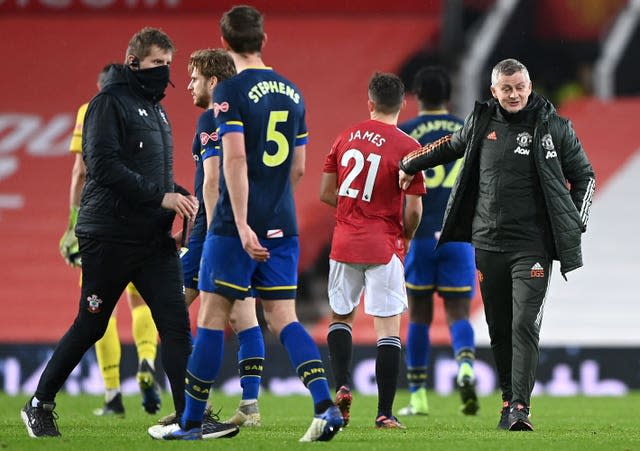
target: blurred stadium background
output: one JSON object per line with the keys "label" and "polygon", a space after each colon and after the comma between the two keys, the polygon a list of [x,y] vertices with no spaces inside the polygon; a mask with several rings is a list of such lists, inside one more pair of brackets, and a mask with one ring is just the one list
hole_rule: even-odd
{"label": "blurred stadium background", "polygon": [[[306,174],[296,195],[302,247],[298,314],[321,346],[325,343],[327,304],[326,297],[327,253],[332,227],[332,211],[317,200],[323,157],[341,129],[365,117],[366,83],[375,70],[398,72],[408,85],[421,64],[438,62],[448,67],[456,80],[452,111],[463,117],[471,111],[474,100],[488,98],[490,68],[500,59],[513,56],[529,66],[535,89],[552,99],[563,115],[570,118],[597,172],[598,188],[588,233],[584,237],[585,267],[563,280],[559,273],[554,276],[542,328],[542,351],[536,392],[558,395],[622,395],[640,386],[640,306],[636,281],[640,243],[634,232],[640,220],[637,199],[640,195],[640,138],[637,129],[640,107],[640,0],[370,0],[278,1],[256,0],[248,2],[266,14],[267,45],[264,60],[296,82],[306,97],[310,135]],[[160,27],[173,38],[178,49],[171,71],[175,89],[169,88],[164,102],[174,129],[176,178],[184,186],[192,185],[191,139],[198,113],[187,93],[187,59],[193,49],[219,46],[218,18],[235,2],[200,0],[0,0],[0,39],[4,55],[0,77],[0,275],[0,389],[8,394],[31,393],[51,351],[76,314],[78,294],[78,272],[67,267],[58,254],[58,240],[67,224],[69,179],[73,159],[67,150],[77,107],[94,95],[96,75],[105,63],[122,61],[128,38],[142,26]],[[442,395],[452,391],[456,368],[448,347],[448,335],[439,304],[432,336],[431,386]],[[356,326],[354,368],[356,391],[375,393],[375,336],[364,315]],[[268,346],[263,387],[276,394],[303,391],[275,337],[267,333]],[[479,295],[474,301],[473,318],[479,346],[477,370],[480,394],[492,393],[497,387]],[[121,304],[118,317],[123,347],[123,391],[135,391],[136,357],[131,341],[129,308]],[[102,387],[94,355],[90,351],[64,387],[71,393],[101,393]],[[226,347],[227,363],[217,383],[227,394],[239,391],[235,367],[236,344],[231,336]],[[416,114],[416,102],[410,98],[401,120]]]}

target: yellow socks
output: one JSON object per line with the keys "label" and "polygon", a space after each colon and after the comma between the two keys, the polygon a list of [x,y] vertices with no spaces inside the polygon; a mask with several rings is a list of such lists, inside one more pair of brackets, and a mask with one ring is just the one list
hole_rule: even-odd
{"label": "yellow socks", "polygon": [[139,363],[146,359],[152,366],[156,358],[157,350],[158,332],[152,317],[149,307],[145,305],[136,307],[131,311],[132,319],[132,331],[137,351]]}
{"label": "yellow socks", "polygon": [[106,390],[120,390],[120,368],[121,350],[119,337],[117,327],[117,322],[115,317],[110,317],[108,326],[104,335],[95,345],[97,360]]}

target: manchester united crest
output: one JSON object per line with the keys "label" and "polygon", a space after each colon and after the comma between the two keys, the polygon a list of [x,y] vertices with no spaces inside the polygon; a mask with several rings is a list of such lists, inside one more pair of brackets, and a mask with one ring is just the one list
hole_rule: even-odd
{"label": "manchester united crest", "polygon": [[554,144],[552,138],[552,136],[548,133],[542,137],[542,146],[545,150],[550,151],[554,150]]}
{"label": "manchester united crest", "polygon": [[532,135],[527,132],[522,132],[517,135],[516,140],[519,146],[523,147],[527,147],[531,144],[532,140]]}

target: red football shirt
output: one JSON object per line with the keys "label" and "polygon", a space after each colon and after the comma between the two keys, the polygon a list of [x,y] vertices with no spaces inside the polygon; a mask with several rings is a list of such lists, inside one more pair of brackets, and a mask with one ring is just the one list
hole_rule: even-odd
{"label": "red football shirt", "polygon": [[[398,180],[399,162],[404,155],[420,147],[419,143],[393,125],[386,124],[375,120],[367,120],[346,130],[337,138],[325,160],[324,173],[337,173],[338,198],[336,212],[336,225],[334,231],[330,257],[336,261],[367,264],[387,264],[394,253],[402,259],[404,254],[403,225],[402,219],[404,192],[399,187]],[[417,172],[405,194],[419,195],[425,193],[422,172]]]}

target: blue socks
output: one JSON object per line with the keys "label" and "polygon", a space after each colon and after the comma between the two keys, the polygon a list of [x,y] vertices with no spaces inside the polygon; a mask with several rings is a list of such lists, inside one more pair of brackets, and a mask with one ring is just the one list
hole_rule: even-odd
{"label": "blue socks", "polygon": [[220,330],[214,330],[198,327],[194,347],[188,362],[185,387],[185,410],[182,417],[181,426],[185,425],[189,422],[201,422],[212,384],[219,372],[222,362],[224,346],[224,332]]}
{"label": "blue socks", "polygon": [[237,333],[239,343],[238,360],[238,364],[241,386],[243,390],[242,396],[242,400],[258,399],[258,397],[265,353],[263,334],[259,326],[254,327]]}
{"label": "blue socks", "polygon": [[451,341],[454,355],[458,361],[459,364],[465,361],[473,365],[474,354],[475,350],[475,341],[473,328],[468,320],[463,319],[455,322],[450,326]]}
{"label": "blue socks", "polygon": [[317,347],[315,343],[303,327],[299,322],[292,322],[283,329],[280,334],[280,340],[287,351],[291,362],[302,382],[309,390],[313,399],[316,413],[322,413],[328,406],[333,405],[331,397],[324,367]]}
{"label": "blue socks", "polygon": [[430,349],[429,326],[425,324],[410,322],[408,326],[406,349],[406,355],[407,373],[409,388],[411,394],[426,385],[427,371]]}

